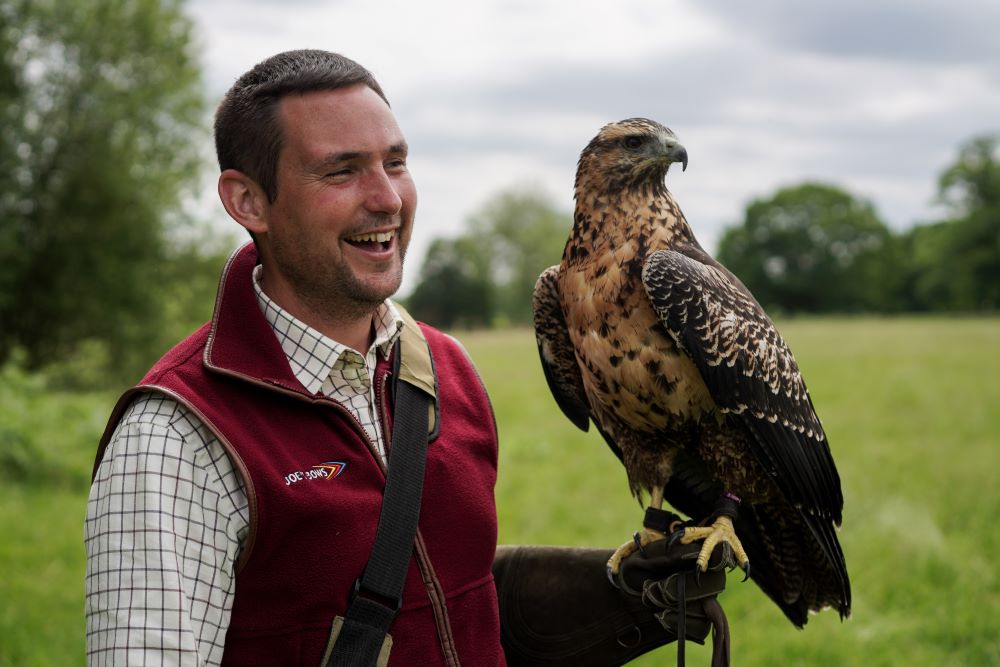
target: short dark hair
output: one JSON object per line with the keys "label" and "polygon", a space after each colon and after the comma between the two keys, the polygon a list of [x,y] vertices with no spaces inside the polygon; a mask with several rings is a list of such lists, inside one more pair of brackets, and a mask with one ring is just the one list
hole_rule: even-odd
{"label": "short dark hair", "polygon": [[214,129],[217,156],[221,170],[236,169],[248,175],[262,187],[270,203],[277,198],[277,165],[283,139],[277,111],[281,98],[288,94],[322,90],[332,90],[363,84],[372,89],[388,104],[388,100],[371,72],[356,62],[341,55],[321,50],[304,49],[279,53],[259,63],[239,78],[226,94],[216,112]]}

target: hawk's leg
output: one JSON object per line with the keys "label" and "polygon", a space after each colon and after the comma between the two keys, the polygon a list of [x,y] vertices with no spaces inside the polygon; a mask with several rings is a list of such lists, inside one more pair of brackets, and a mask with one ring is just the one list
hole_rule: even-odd
{"label": "hawk's leg", "polygon": [[650,504],[646,512],[643,529],[635,534],[631,540],[623,544],[612,554],[607,563],[608,576],[617,574],[622,560],[651,542],[665,537],[667,533],[672,532],[673,528],[665,523],[671,523],[666,517],[672,517],[679,521],[678,517],[661,509],[663,501],[663,487],[654,487],[651,492]]}
{"label": "hawk's leg", "polygon": [[702,571],[706,571],[708,562],[716,546],[720,544],[727,545],[735,556],[737,562],[742,569],[749,574],[749,560],[743,547],[735,532],[732,521],[736,517],[739,498],[727,492],[718,501],[712,525],[708,527],[687,527],[681,540],[681,544],[688,544],[698,540],[705,540],[697,559],[698,568]]}

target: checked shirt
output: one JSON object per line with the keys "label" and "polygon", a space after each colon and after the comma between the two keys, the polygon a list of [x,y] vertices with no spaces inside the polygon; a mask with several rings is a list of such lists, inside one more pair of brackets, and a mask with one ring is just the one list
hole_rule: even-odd
{"label": "checked shirt", "polygon": [[[249,528],[249,509],[242,482],[221,445],[210,430],[184,406],[165,396],[148,394],[136,399],[119,422],[99,467],[88,501],[85,531],[87,555],[86,596],[87,653],[89,666],[137,664],[216,665],[221,663],[235,587],[234,566]],[[281,309],[260,289],[260,266],[254,271],[254,287],[260,309],[274,331],[297,379],[308,391],[333,397],[353,412],[385,459],[385,443],[375,408],[371,378],[379,354],[387,358],[402,328],[402,320],[390,300],[379,307],[374,316],[375,339],[365,356],[320,334]]]}

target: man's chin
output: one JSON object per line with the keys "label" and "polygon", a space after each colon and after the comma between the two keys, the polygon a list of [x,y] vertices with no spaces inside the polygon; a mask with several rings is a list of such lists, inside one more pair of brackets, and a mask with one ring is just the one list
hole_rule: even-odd
{"label": "man's chin", "polygon": [[355,276],[355,285],[354,294],[371,303],[377,304],[392,296],[399,290],[402,280],[401,266],[392,269],[382,272],[377,272]]}

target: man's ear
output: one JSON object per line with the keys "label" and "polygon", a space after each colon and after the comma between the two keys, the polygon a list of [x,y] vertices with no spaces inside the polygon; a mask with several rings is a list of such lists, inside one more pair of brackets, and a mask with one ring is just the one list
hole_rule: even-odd
{"label": "man's ear", "polygon": [[221,200],[228,214],[238,223],[255,235],[265,234],[268,230],[268,219],[267,215],[269,204],[266,195],[261,188],[251,177],[240,171],[233,169],[227,169],[220,174],[218,185],[218,192]]}

